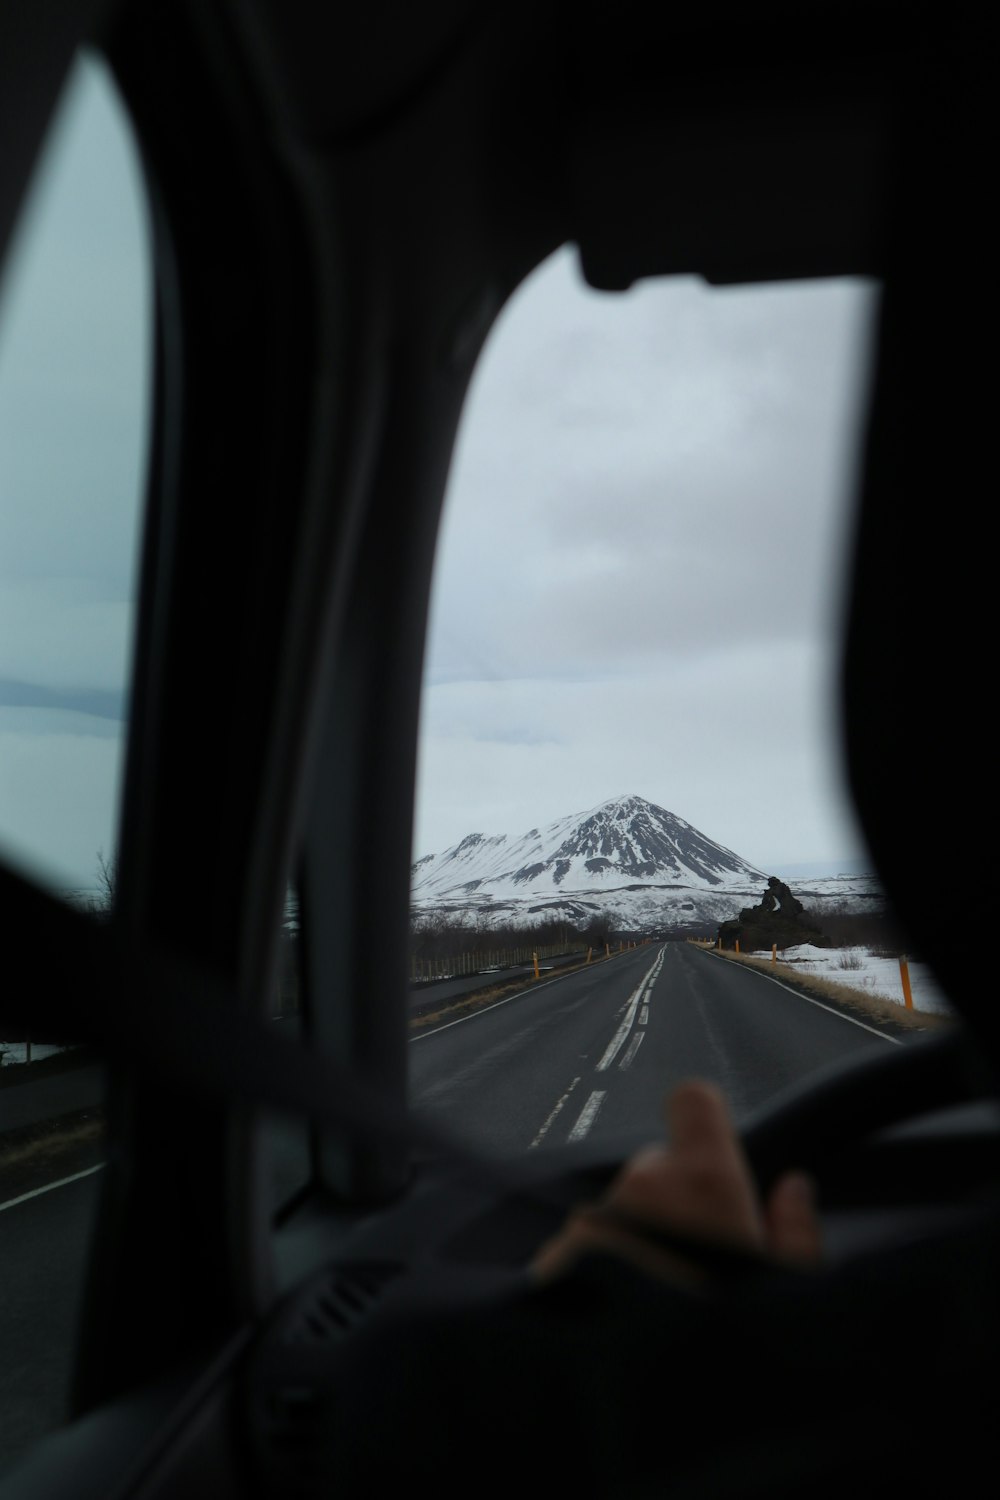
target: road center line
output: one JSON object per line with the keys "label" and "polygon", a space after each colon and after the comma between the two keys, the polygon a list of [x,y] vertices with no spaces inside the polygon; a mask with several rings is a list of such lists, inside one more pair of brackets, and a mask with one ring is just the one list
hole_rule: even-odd
{"label": "road center line", "polygon": [[632,1037],[626,1052],[619,1065],[620,1071],[626,1071],[634,1058],[643,1040],[646,1033],[638,1029]]}
{"label": "road center line", "polygon": [[590,1096],[567,1139],[567,1144],[581,1140],[587,1135],[595,1120],[605,1095],[606,1091],[593,1091]]}
{"label": "road center line", "polygon": [[529,1149],[534,1149],[538,1147],[571,1094],[580,1080],[579,1074],[573,1080],[563,1095],[557,1102],[532,1142]]}
{"label": "road center line", "polygon": [[626,1014],[596,1067],[596,1071],[604,1071],[611,1065],[625,1041],[630,1031],[639,1005],[640,991],[636,990],[627,1005]]}
{"label": "road center line", "polygon": [[662,964],[662,950],[628,1001],[625,1017],[619,1026],[601,1059],[596,1066],[596,1071],[605,1071],[611,1065],[624,1043],[632,1027],[643,992],[655,979],[659,964]]}

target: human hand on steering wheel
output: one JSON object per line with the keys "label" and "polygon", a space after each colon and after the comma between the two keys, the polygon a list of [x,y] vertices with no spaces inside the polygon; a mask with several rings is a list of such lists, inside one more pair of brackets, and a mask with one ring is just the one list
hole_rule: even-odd
{"label": "human hand on steering wheel", "polygon": [[670,1144],[647,1146],[627,1162],[601,1202],[575,1210],[558,1233],[543,1245],[531,1264],[532,1275],[543,1282],[571,1267],[582,1253],[597,1250],[621,1255],[648,1272],[693,1285],[705,1280],[704,1267],[655,1241],[655,1233],[718,1244],[721,1248],[769,1257],[792,1266],[807,1267],[817,1264],[823,1253],[812,1180],[802,1172],[787,1172],[775,1182],[765,1202],[761,1201],[722,1093],[708,1082],[692,1081],[679,1085],[664,1103]]}

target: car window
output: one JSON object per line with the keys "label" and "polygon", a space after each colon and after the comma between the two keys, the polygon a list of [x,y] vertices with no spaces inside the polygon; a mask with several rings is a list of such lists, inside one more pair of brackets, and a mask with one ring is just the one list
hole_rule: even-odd
{"label": "car window", "polygon": [[[135,143],[109,74],[93,59],[75,64],[45,145],[0,286],[0,857],[49,889],[102,917],[115,897],[117,793],[125,748],[137,545],[147,448],[151,344],[151,265],[146,210]],[[0,1469],[5,1469],[40,1435],[65,1420],[87,1248],[104,1161],[103,1076],[101,1057],[65,1036],[44,1033],[0,1039],[0,1443]]]}
{"label": "car window", "polygon": [[[619,297],[589,291],[568,248],[545,263],[514,297],[491,335],[469,398],[448,495],[436,571],[423,697],[411,910],[411,1075],[414,1098],[441,1122],[500,1152],[659,1127],[659,1099],[672,1077],[699,1071],[721,1082],[742,1117],[808,1072],[853,1049],[889,1047],[906,1028],[898,956],[842,779],[836,697],[839,636],[876,285],[850,279],[714,289],[693,276],[644,282]],[[761,917],[743,936],[765,967],[744,999],[709,953],[724,924],[757,907]],[[888,997],[866,991],[871,946],[887,960]],[[853,981],[854,999],[823,997],[820,982]],[[805,979],[807,959],[814,1004],[795,998],[789,973]]]}
{"label": "car window", "polygon": [[0,844],[3,854],[58,891],[81,891],[100,900],[114,856],[118,785],[124,747],[138,529],[147,441],[151,343],[151,297],[148,235],[136,151],[107,75],[94,60],[79,63],[59,111],[4,273],[0,306]]}

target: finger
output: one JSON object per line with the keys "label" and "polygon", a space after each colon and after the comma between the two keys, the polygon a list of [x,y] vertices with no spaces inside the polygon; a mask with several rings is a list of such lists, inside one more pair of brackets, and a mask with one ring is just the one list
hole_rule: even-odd
{"label": "finger", "polygon": [[816,1209],[815,1188],[811,1178],[800,1172],[791,1172],[779,1179],[772,1190],[765,1208],[766,1242],[771,1253],[782,1259],[804,1265],[816,1265],[822,1260],[822,1239],[820,1223]]}
{"label": "finger", "polygon": [[620,1251],[626,1246],[629,1238],[627,1234],[610,1226],[588,1207],[584,1206],[574,1211],[560,1230],[541,1245],[534,1255],[529,1268],[536,1279],[547,1280],[572,1266],[582,1253],[598,1246]]}
{"label": "finger", "polygon": [[751,1177],[741,1143],[731,1119],[725,1096],[713,1085],[702,1080],[692,1080],[678,1086],[667,1100],[665,1109],[670,1137],[670,1150],[678,1160],[694,1162],[709,1160],[738,1173],[750,1187]]}
{"label": "finger", "polygon": [[699,1079],[680,1085],[666,1103],[671,1139],[670,1151],[677,1173],[686,1184],[686,1197],[693,1212],[693,1228],[700,1218],[704,1230],[732,1234],[752,1245],[761,1245],[764,1237],[763,1217],[756,1189],[741,1143],[732,1123],[724,1096],[716,1087]]}
{"label": "finger", "polygon": [[541,1284],[547,1282],[571,1269],[583,1255],[594,1252],[611,1254],[630,1262],[648,1274],[686,1286],[699,1286],[705,1277],[699,1267],[635,1234],[610,1222],[600,1210],[584,1209],[574,1213],[562,1231],[541,1246],[528,1267],[530,1277]]}
{"label": "finger", "polygon": [[735,1139],[735,1135],[724,1096],[718,1088],[702,1079],[680,1083],[665,1100],[665,1113],[671,1147],[676,1151],[711,1149],[730,1146]]}

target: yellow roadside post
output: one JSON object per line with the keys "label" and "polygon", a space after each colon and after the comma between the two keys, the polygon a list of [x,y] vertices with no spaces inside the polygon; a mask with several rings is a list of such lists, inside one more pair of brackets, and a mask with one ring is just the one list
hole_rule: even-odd
{"label": "yellow roadside post", "polygon": [[776,963],[776,943],[773,943],[771,957],[772,963]]}
{"label": "yellow roadside post", "polygon": [[537,952],[533,952],[534,976],[535,980],[538,980],[539,976],[539,965]]}
{"label": "yellow roadside post", "polygon": [[909,1010],[913,1009],[912,993],[909,976],[907,958],[905,954],[901,954],[899,958],[899,963],[900,973],[905,1003],[905,1007]]}
{"label": "yellow roadside post", "polygon": [[734,949],[735,953],[738,954],[740,953],[740,944],[738,939],[735,940]]}
{"label": "yellow roadside post", "polygon": [[589,964],[591,960],[593,949],[591,945],[587,951],[586,963]]}

